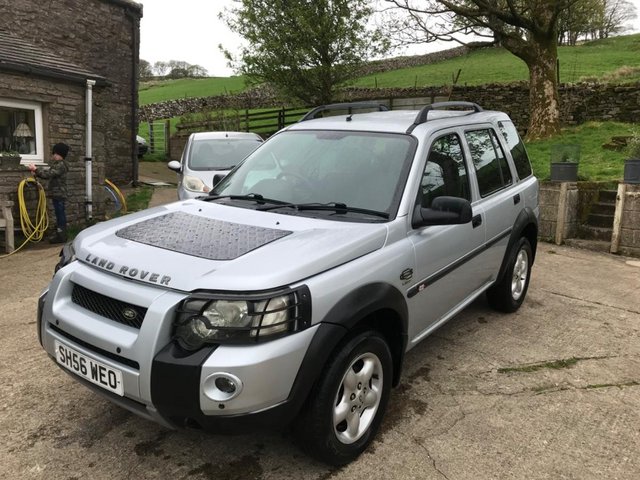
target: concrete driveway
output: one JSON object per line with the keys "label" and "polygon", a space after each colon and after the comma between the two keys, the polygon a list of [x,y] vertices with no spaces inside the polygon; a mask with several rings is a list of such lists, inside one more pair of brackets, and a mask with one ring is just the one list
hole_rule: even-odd
{"label": "concrete driveway", "polygon": [[0,359],[0,478],[13,479],[368,479],[638,479],[640,469],[640,268],[619,257],[541,244],[527,300],[517,314],[504,315],[493,313],[481,299],[408,354],[400,388],[394,389],[384,425],[370,449],[355,462],[335,471],[304,456],[286,434],[259,434],[230,437],[205,434],[197,431],[169,431],[112,405],[76,383],[47,357],[38,345],[35,328],[36,302],[40,290],[46,285],[57,259],[58,248],[34,248],[0,261],[1,342]]}

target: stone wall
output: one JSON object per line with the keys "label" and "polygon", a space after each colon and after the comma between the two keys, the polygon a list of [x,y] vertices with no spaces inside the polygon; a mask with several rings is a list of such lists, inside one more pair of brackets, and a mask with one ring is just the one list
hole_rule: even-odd
{"label": "stone wall", "polygon": [[[94,161],[93,184],[102,183],[105,176],[117,184],[123,185],[134,180],[135,147],[137,96],[138,41],[141,6],[127,0],[70,0],[43,3],[39,0],[0,1],[0,28],[22,37],[29,43],[46,51],[56,52],[60,59],[107,79],[107,86],[94,86],[92,156]],[[0,97],[20,100],[41,102],[44,126],[44,148],[48,152],[54,143],[64,141],[72,147],[69,159],[71,169],[68,180],[71,197],[68,202],[67,213],[71,224],[84,218],[84,158],[86,154],[85,114],[85,88],[82,84],[37,77],[30,74],[9,73],[0,70]],[[0,173],[0,195],[8,189],[15,194],[15,178]],[[93,197],[100,198],[100,190],[95,188]]]}
{"label": "stone wall", "polygon": [[627,184],[623,210],[621,218],[621,222],[620,241],[618,251],[623,254],[640,257],[640,185],[635,185]]}
{"label": "stone wall", "polygon": [[364,76],[394,70],[431,64],[459,57],[465,55],[470,51],[470,47],[465,46],[458,47],[422,55],[405,56],[401,56],[387,59],[368,62],[360,68],[359,75]]}
{"label": "stone wall", "polygon": [[[559,237],[561,243],[563,239],[575,237],[579,226],[578,209],[578,200],[579,196],[578,185],[575,183],[565,183],[566,193],[563,190],[563,184],[556,182],[541,182],[540,186],[539,199],[540,216],[539,221],[539,231],[538,235],[541,240],[548,241],[556,241]],[[561,225],[558,232],[558,221]]]}
{"label": "stone wall", "polygon": [[[539,200],[540,211],[539,228],[539,239],[562,244],[567,239],[576,238],[585,213],[589,205],[597,200],[598,191],[605,186],[594,182],[561,183],[557,182],[541,182]],[[640,185],[627,184],[623,202],[617,201],[616,209],[623,209],[615,214],[620,217],[619,244],[614,248],[615,240],[611,245],[612,251],[625,255],[640,257]]]}
{"label": "stone wall", "polygon": [[[4,97],[34,101],[42,104],[45,153],[47,159],[51,145],[63,141],[72,147],[67,159],[70,170],[67,179],[69,198],[67,202],[67,215],[71,223],[84,217],[85,186],[84,137],[84,99],[85,95],[84,86],[15,74],[0,73],[0,97]],[[17,189],[21,180],[29,175],[26,167],[21,167],[12,173],[0,170],[0,197],[14,201],[13,215],[18,219]],[[94,182],[104,182],[104,168],[94,170]],[[102,169],[102,176],[97,175]]]}
{"label": "stone wall", "polygon": [[[380,88],[376,89],[352,87],[341,89],[336,97],[336,101],[388,100],[393,99],[396,104],[398,99],[421,98],[424,103],[449,99],[471,101],[477,103],[487,109],[503,111],[509,115],[524,133],[529,122],[529,88],[526,82],[512,84],[496,84],[477,86],[398,88]],[[607,85],[586,83],[561,85],[559,93],[562,109],[561,121],[565,124],[579,124],[587,121],[613,120],[632,123],[637,122],[640,117],[640,83],[628,85]],[[283,100],[274,95],[271,90],[266,88],[253,90],[237,95],[225,95],[203,98],[183,99],[141,106],[141,120],[154,120],[179,116],[204,110],[223,108],[265,108],[283,106]]]}
{"label": "stone wall", "polygon": [[[127,0],[68,0],[53,2],[43,2],[39,0],[0,0],[0,27],[17,36],[24,36],[29,43],[57,53],[61,59],[107,79],[110,85],[94,89],[93,132],[93,156],[97,162],[105,163],[105,173],[112,181],[122,184],[133,180],[133,164],[135,156],[135,137],[138,119],[134,117],[138,102],[137,85],[138,44],[141,10],[139,5]],[[55,129],[55,124],[65,124],[64,128],[49,132],[49,142],[67,141],[72,144],[76,158],[84,157],[85,142],[84,137],[84,105],[76,101],[84,98],[84,90],[73,91],[73,105],[63,100],[64,106],[56,111],[50,120],[50,128]],[[22,83],[26,86],[35,81],[29,74],[13,79],[15,87]],[[26,88],[19,87],[20,92],[7,97],[33,101]],[[52,86],[52,92],[48,96],[50,105],[55,104],[55,91],[61,88],[58,83],[47,80]],[[46,86],[40,85],[40,94],[46,93]],[[44,143],[47,150],[52,143]]]}

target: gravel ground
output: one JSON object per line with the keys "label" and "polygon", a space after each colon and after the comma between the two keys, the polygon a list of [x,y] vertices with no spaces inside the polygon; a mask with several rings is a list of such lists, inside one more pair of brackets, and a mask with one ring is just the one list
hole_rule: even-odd
{"label": "gravel ground", "polygon": [[83,387],[55,365],[39,346],[35,326],[37,297],[49,280],[60,248],[48,246],[30,249],[0,260],[1,329],[0,370],[0,478],[13,479],[303,479],[637,479],[640,471],[640,301],[640,267],[621,257],[541,244],[527,300],[515,315],[501,315],[491,311],[481,299],[408,353],[401,385],[393,391],[384,425],[369,450],[356,461],[343,469],[331,469],[304,456],[287,434],[265,433],[228,437],[188,430],[170,431],[116,407]]}

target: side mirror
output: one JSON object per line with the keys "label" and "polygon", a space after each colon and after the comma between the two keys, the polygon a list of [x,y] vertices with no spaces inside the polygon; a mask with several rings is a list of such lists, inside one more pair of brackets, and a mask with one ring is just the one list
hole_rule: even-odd
{"label": "side mirror", "polygon": [[182,166],[180,162],[174,160],[169,162],[168,161],[167,167],[171,170],[175,171],[176,173],[180,173],[182,169]]}
{"label": "side mirror", "polygon": [[468,200],[456,197],[442,196],[434,199],[430,208],[425,208],[418,205],[415,207],[412,218],[412,226],[415,228],[434,225],[444,225],[463,224],[471,222],[472,218],[472,207]]}
{"label": "side mirror", "polygon": [[225,178],[226,175],[222,174],[215,174],[213,178],[213,183],[212,181],[214,187],[224,178]]}

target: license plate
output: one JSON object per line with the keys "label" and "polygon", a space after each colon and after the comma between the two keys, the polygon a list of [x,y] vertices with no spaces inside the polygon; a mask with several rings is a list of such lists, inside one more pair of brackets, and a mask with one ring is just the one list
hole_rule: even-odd
{"label": "license plate", "polygon": [[120,396],[124,396],[122,376],[122,371],[110,367],[71,348],[54,340],[55,345],[56,357],[57,363],[74,373],[99,386]]}

